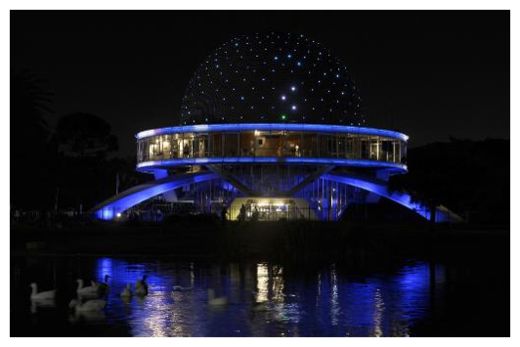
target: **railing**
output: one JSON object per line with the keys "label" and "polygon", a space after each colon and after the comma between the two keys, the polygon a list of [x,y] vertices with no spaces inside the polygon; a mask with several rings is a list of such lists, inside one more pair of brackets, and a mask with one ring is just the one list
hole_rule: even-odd
{"label": "railing", "polygon": [[[230,208],[225,210],[226,218],[227,221],[243,222],[266,222],[304,220],[307,221],[337,221],[340,217],[343,211],[338,208],[321,208],[319,209],[310,207],[304,208],[294,206],[290,206],[282,210],[262,211],[247,210],[242,215],[240,208]],[[132,208],[120,214],[115,221],[124,221],[130,219],[137,219],[152,222],[161,222],[167,217],[173,215],[179,216],[198,215],[214,215],[215,219],[222,219],[222,207],[208,207],[202,213],[200,209],[188,209],[181,211],[177,208],[170,208],[167,203],[160,206],[155,204],[153,208]]]}

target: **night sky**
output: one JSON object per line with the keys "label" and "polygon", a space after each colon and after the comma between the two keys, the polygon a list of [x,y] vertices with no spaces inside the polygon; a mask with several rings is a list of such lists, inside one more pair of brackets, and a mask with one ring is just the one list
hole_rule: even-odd
{"label": "night sky", "polygon": [[317,41],[302,34],[268,32],[249,35],[240,35],[220,45],[199,67],[190,81],[181,108],[181,125],[200,124],[262,122],[268,123],[275,122],[333,124],[357,126],[365,126],[365,119],[361,107],[362,101],[348,67],[336,56]]}
{"label": "night sky", "polygon": [[116,11],[106,12],[84,11],[16,11],[11,13],[11,63],[14,70],[29,69],[49,80],[48,88],[54,93],[54,113],[49,120],[51,124],[61,115],[74,112],[88,112],[104,118],[111,124],[120,144],[119,155],[135,155],[134,134],[141,130],[179,124],[183,95],[196,70],[219,46],[238,36],[275,31],[302,34],[321,43],[346,65],[361,95],[367,125],[400,130],[411,136],[410,147],[453,138],[483,139],[487,137],[509,138],[509,11],[380,11],[161,11]]}

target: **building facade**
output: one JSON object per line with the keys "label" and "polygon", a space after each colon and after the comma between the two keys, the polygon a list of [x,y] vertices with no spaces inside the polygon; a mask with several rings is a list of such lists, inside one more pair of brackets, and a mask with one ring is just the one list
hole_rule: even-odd
{"label": "building facade", "polygon": [[[149,183],[129,189],[96,206],[92,211],[97,218],[107,220],[126,218],[129,212],[151,199],[158,199],[166,204],[190,204],[193,213],[220,213],[225,210],[229,219],[279,220],[284,219],[339,220],[351,205],[377,202],[381,198],[387,198],[428,218],[431,213],[421,204],[413,201],[409,195],[390,191],[387,186],[390,176],[407,172],[406,159],[408,135],[395,131],[367,127],[359,94],[346,66],[318,43],[302,35],[270,33],[238,37],[221,45],[200,65],[188,85],[181,107],[181,125],[143,131],[137,134],[137,170],[152,175]],[[438,221],[449,221],[449,214],[438,210]]]}

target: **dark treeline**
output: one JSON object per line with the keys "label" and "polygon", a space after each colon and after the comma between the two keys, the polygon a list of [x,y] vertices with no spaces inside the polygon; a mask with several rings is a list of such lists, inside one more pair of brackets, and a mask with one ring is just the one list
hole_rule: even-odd
{"label": "dark treeline", "polygon": [[[86,211],[101,200],[115,194],[116,178],[117,176],[121,190],[136,184],[142,179],[135,171],[135,158],[122,159],[113,156],[118,147],[118,140],[111,132],[111,125],[98,116],[84,113],[75,113],[64,115],[56,115],[52,108],[52,94],[47,89],[47,82],[35,74],[28,71],[22,71],[11,75],[11,208],[24,210],[51,211],[69,209]],[[51,128],[46,120],[51,117],[57,117],[56,126]]]}
{"label": "dark treeline", "polygon": [[470,223],[478,223],[509,224],[510,210],[510,141],[502,139],[489,139],[478,141],[451,139],[451,142],[434,143],[408,150],[408,165],[409,173],[405,175],[393,176],[390,182],[391,188],[399,190],[403,189],[411,192],[415,199],[434,205],[443,205],[455,212]]}

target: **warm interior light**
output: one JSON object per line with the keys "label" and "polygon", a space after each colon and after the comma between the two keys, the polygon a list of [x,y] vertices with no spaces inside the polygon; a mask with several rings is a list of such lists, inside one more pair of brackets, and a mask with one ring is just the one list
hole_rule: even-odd
{"label": "warm interior light", "polygon": [[279,208],[287,206],[287,204],[282,200],[259,200],[256,202],[256,206],[260,207],[264,207],[271,206]]}
{"label": "warm interior light", "polygon": [[269,206],[269,201],[267,200],[260,200],[257,202],[257,206],[262,207]]}

